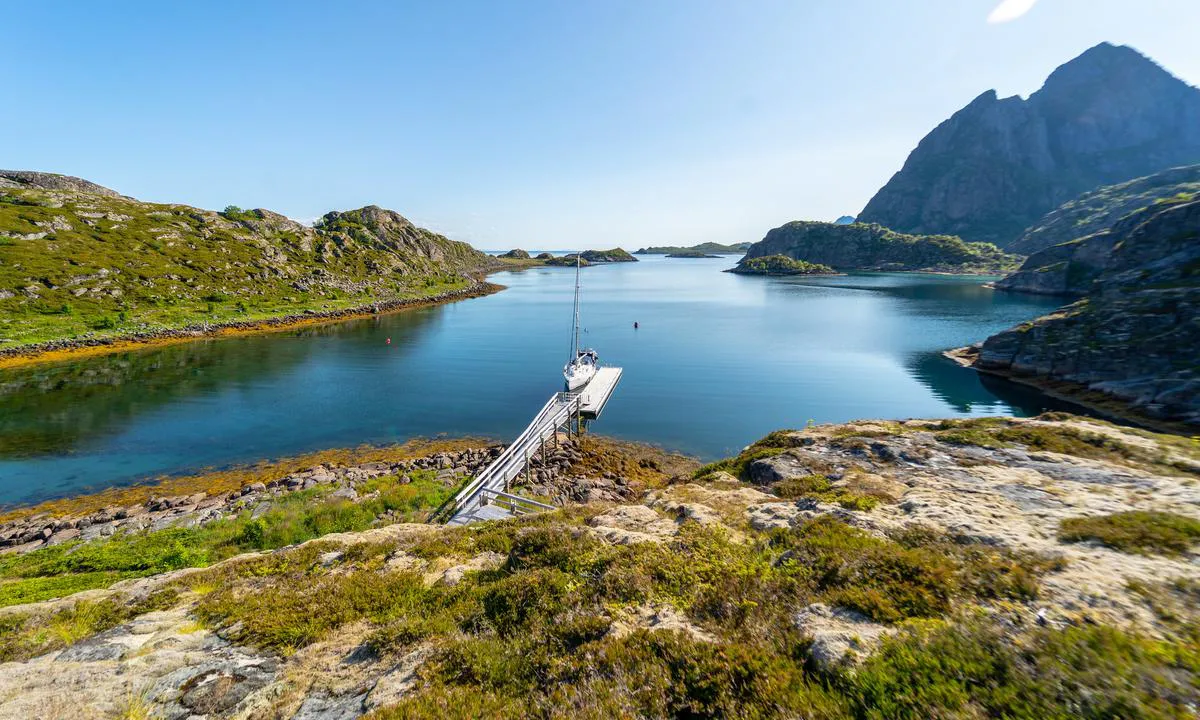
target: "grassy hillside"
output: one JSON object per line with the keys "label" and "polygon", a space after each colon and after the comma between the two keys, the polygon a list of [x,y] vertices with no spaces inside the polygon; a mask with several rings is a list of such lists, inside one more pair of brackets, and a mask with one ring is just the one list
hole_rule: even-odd
{"label": "grassy hillside", "polygon": [[126,335],[199,324],[254,320],[305,312],[338,310],[390,301],[427,297],[472,285],[469,273],[487,267],[491,259],[470,247],[416,226],[394,212],[372,206],[353,211],[328,213],[312,229],[269,211],[228,208],[221,213],[180,205],[145,203],[85,184],[38,181],[46,175],[34,174],[34,181],[0,183],[0,350],[55,340]]}
{"label": "grassy hillside", "polygon": [[1020,257],[1006,253],[990,243],[969,243],[955,236],[941,235],[909,235],[875,224],[854,223],[847,225],[808,221],[794,221],[774,229],[747,250],[746,259],[783,254],[796,260],[828,266],[839,270],[917,271],[971,274],[1001,274],[1016,269],[1020,263]]}
{"label": "grassy hillside", "polygon": [[1200,193],[1200,164],[1161,171],[1153,175],[1099,188],[1062,205],[1046,215],[1030,227],[1007,248],[1012,252],[1029,255],[1052,246],[1084,237],[1109,228],[1123,217],[1154,204],[1170,200],[1179,201],[1188,199]]}

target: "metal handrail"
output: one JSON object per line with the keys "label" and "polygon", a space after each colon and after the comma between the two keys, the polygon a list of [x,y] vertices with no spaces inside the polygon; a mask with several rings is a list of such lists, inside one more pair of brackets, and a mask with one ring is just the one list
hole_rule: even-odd
{"label": "metal handrail", "polygon": [[505,492],[491,489],[484,489],[480,494],[487,495],[493,495],[497,498],[507,500],[511,504],[518,504],[529,505],[542,510],[554,510],[559,509],[552,505],[520,496]]}

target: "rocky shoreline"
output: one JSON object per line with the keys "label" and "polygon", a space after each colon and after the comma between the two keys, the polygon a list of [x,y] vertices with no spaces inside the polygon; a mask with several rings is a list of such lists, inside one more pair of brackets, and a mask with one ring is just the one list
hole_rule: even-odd
{"label": "rocky shoreline", "polygon": [[1163,433],[1188,436],[1195,434],[1195,428],[1185,423],[1169,421],[1141,412],[1135,407],[1081,383],[1062,380],[1055,380],[1016,372],[1012,370],[981,365],[978,361],[982,343],[942,351],[941,355],[961,366],[985,375],[1001,379],[1034,389],[1047,396],[1079,408],[1084,412],[1108,421]]}
{"label": "rocky shoreline", "polygon": [[503,290],[503,286],[480,279],[474,279],[469,287],[424,298],[399,299],[372,303],[340,310],[311,310],[258,320],[195,324],[179,328],[168,328],[111,337],[84,337],[50,341],[29,345],[0,349],[0,368],[12,365],[56,360],[79,353],[116,352],[163,343],[187,341],[224,335],[282,331],[298,326],[354,319],[425,306],[459,301],[488,295]]}
{"label": "rocky shoreline", "polygon": [[247,511],[257,516],[268,510],[272,502],[287,494],[323,486],[335,489],[332,495],[352,501],[360,500],[357,488],[365,481],[388,475],[400,475],[403,481],[414,470],[436,470],[438,482],[449,483],[460,477],[474,475],[499,454],[503,446],[496,445],[483,449],[436,453],[428,456],[397,462],[375,462],[346,466],[320,464],[271,481],[250,483],[233,492],[214,494],[200,492],[189,495],[154,496],[141,503],[124,506],[109,506],[99,511],[75,516],[52,516],[47,513],[39,513],[0,524],[0,553],[22,553],[71,541],[88,541],[117,533],[201,525]]}
{"label": "rocky shoreline", "polygon": [[[269,481],[249,482],[230,492],[201,492],[173,495],[153,495],[141,503],[109,505],[98,511],[75,513],[38,512],[0,523],[0,555],[20,554],[73,541],[86,542],[124,532],[155,531],[173,527],[194,527],[249,512],[256,518],[269,510],[276,501],[290,494],[322,487],[330,491],[327,496],[358,503],[373,496],[361,489],[365,482],[381,477],[398,476],[402,485],[412,481],[410,474],[416,471],[436,471],[436,482],[449,487],[481,471],[502,452],[504,445],[492,445],[480,448],[438,452],[406,460],[365,462],[353,464],[321,463]],[[531,459],[528,475],[521,480],[522,491],[561,506],[572,503],[621,501],[632,493],[631,481],[615,472],[606,470],[593,477],[570,471],[584,457],[578,442],[563,437],[554,449]],[[395,520],[385,515],[381,521]]]}

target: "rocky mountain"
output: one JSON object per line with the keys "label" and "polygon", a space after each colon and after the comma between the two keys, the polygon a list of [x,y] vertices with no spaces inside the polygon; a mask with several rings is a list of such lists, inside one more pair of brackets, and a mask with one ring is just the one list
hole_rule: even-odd
{"label": "rocky mountain", "polygon": [[1025,230],[1019,238],[1007,247],[1010,252],[1031,255],[1041,250],[1107,229],[1122,218],[1157,201],[1175,197],[1185,197],[1200,193],[1200,164],[1170,169],[1115,185],[1105,186],[1082,195],[1056,208]]}
{"label": "rocky mountain", "polygon": [[975,362],[977,368],[1028,378],[1040,383],[1065,382],[1076,391],[1086,390],[1118,401],[1154,417],[1200,425],[1200,284],[1200,200],[1160,202],[1117,223],[1110,231],[1051,248],[1031,257],[1022,271],[1004,283],[1020,289],[1084,291],[1083,299],[1052,314],[992,336],[984,342]]}
{"label": "rocky mountain", "polygon": [[4,171],[0,196],[0,350],[66,338],[125,335],[200,324],[238,322],[305,312],[323,312],[429,297],[475,285],[471,275],[496,261],[468,246],[419,227],[397,213],[374,206],[327,214],[310,228],[273,212],[230,207],[220,213],[181,205],[140,202],[80,179],[41,173]]}
{"label": "rocky mountain", "polygon": [[993,89],[982,94],[923,138],[899,172],[870,200],[858,220],[879,223],[903,232],[955,234],[972,241],[989,241],[1006,248],[1048,211],[1096,187],[1122,182],[1172,167],[1200,163],[1200,91],[1176,78],[1132,48],[1101,43],[1055,70],[1039,90],[1026,99],[1018,97],[999,98]]}
{"label": "rocky mountain", "polygon": [[844,215],[837,218],[834,222],[834,224],[839,225],[846,225],[854,223],[856,219],[854,216]]}
{"label": "rocky mountain", "polygon": [[917,271],[958,273],[999,274],[1015,269],[1019,265],[1020,257],[1010,255],[987,243],[968,243],[954,236],[924,236],[899,233],[875,224],[856,223],[847,225],[810,221],[794,221],[769,231],[765,237],[747,250],[745,259],[777,255],[784,255],[793,259],[828,266],[838,270]]}
{"label": "rocky mountain", "polygon": [[672,246],[657,246],[638,249],[634,254],[678,254],[686,252],[695,252],[705,254],[734,254],[743,252],[752,244],[747,242],[731,244],[723,244],[712,242],[705,242],[690,247]]}

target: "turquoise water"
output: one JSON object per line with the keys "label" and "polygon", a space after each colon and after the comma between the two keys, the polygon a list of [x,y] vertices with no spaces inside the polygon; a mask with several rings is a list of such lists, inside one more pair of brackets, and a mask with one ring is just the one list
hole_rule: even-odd
{"label": "turquoise water", "polygon": [[[289,333],[190,343],[19,371],[0,371],[0,503],[26,502],[178,473],[338,446],[388,442],[439,434],[512,438],[561,383],[561,367],[568,355],[574,270],[567,268],[539,268],[492,276],[510,289],[488,297]],[[583,336],[607,364],[625,367],[624,378],[594,431],[659,444],[710,459],[733,453],[773,429],[878,416],[892,418],[1035,413],[1053,405],[1038,393],[1000,381],[987,380],[940,357],[940,350],[969,343],[1057,306],[1054,300],[991,292],[977,278],[892,274],[807,278],[746,277],[722,273],[736,258],[706,260],[647,257],[641,262],[584,269]]]}

